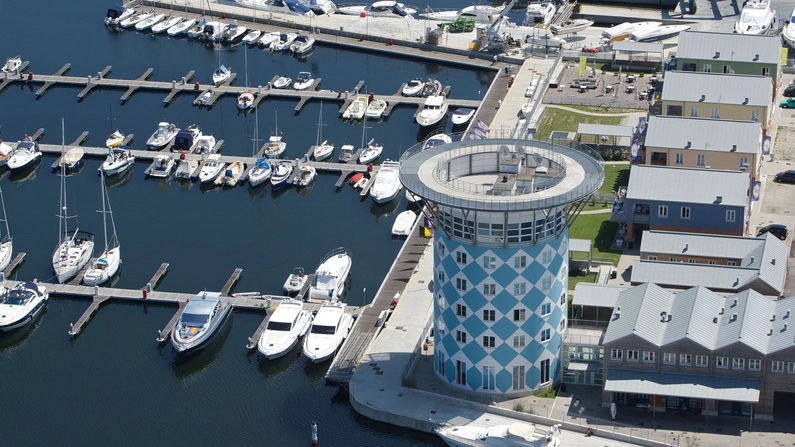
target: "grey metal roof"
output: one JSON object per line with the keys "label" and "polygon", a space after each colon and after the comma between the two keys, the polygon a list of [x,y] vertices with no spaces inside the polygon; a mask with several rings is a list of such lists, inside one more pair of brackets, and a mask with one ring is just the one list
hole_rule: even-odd
{"label": "grey metal roof", "polygon": [[585,283],[580,282],[575,285],[573,300],[573,305],[578,305],[613,308],[620,292],[631,287],[625,285],[607,284]]}
{"label": "grey metal roof", "polygon": [[583,135],[599,135],[623,137],[632,137],[634,134],[633,126],[611,125],[584,123],[579,123],[577,133]]}
{"label": "grey metal roof", "polygon": [[[768,239],[763,237],[732,236],[697,233],[687,233],[671,231],[648,230],[643,231],[640,248],[641,253],[669,254],[674,255],[686,255],[696,257],[708,257],[726,259],[742,259],[752,253],[764,248]],[[754,262],[758,267],[759,263],[755,258]],[[744,262],[743,266],[747,266]]]}
{"label": "grey metal roof", "polygon": [[778,300],[749,289],[735,294],[723,295],[701,286],[678,292],[667,291],[654,284],[646,283],[620,292],[613,315],[605,332],[603,343],[609,344],[631,335],[637,336],[657,346],[661,347],[687,338],[712,351],[738,344],[743,344],[763,355],[795,347],[795,327],[791,324],[795,319],[795,296]]}
{"label": "grey metal roof", "polygon": [[718,62],[729,62],[733,61],[750,63],[777,64],[781,56],[781,39],[777,36],[706,32],[689,30],[680,33],[678,38],[677,57],[683,59],[694,59],[705,60],[712,59]]}
{"label": "grey metal roof", "polygon": [[636,41],[624,40],[626,41],[617,41],[612,43],[612,49],[617,52],[636,53],[662,53],[664,48],[664,44],[660,43],[634,42]]}
{"label": "grey metal roof", "polygon": [[744,378],[724,377],[702,374],[688,374],[668,373],[653,371],[631,370],[612,368],[608,370],[604,391],[623,392],[641,394],[725,400],[740,402],[759,402],[761,380]]}
{"label": "grey metal roof", "polygon": [[592,245],[592,241],[588,239],[579,239],[573,238],[569,240],[569,251],[582,252],[590,252]]}
{"label": "grey metal roof", "polygon": [[735,291],[740,290],[759,277],[758,269],[733,266],[701,264],[694,264],[679,262],[657,261],[643,261],[637,260],[632,263],[631,282],[635,284],[650,282],[667,286],[686,287],[703,286],[713,289],[719,289]]}
{"label": "grey metal roof", "polygon": [[739,153],[756,154],[761,146],[762,140],[762,127],[760,122],[727,120],[706,118],[665,116],[661,115],[656,116],[652,115],[649,119],[645,142],[646,147],[685,149],[693,151],[734,152]]}
{"label": "grey metal roof", "polygon": [[694,72],[668,71],[664,79],[664,86],[661,96],[662,101],[677,101],[702,102],[709,104],[743,105],[764,107],[770,106],[773,88],[771,77],[731,74]]}
{"label": "grey metal roof", "polygon": [[682,168],[645,165],[634,165],[631,170],[627,190],[627,199],[638,200],[652,200],[660,202],[677,202],[699,204],[716,204],[717,197],[721,197],[721,204],[728,206],[746,206],[749,198],[750,176],[748,172]]}

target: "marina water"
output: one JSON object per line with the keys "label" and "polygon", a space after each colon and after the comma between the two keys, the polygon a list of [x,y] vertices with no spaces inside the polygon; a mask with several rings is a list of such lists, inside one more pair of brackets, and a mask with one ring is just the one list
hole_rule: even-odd
{"label": "marina water", "polygon": [[[444,445],[434,436],[375,422],[353,412],[345,389],[324,384],[323,376],[329,364],[314,365],[300,357],[300,348],[273,362],[245,350],[245,345],[264,315],[237,311],[215,341],[194,357],[177,358],[169,344],[156,345],[157,332],[173,315],[177,307],[107,302],[73,341],[66,333],[88,305],[88,300],[52,298],[44,314],[29,328],[0,336],[0,389],[4,410],[0,422],[4,445],[308,445],[311,422],[317,420],[321,446]],[[201,290],[219,290],[236,267],[244,268],[235,292],[280,293],[283,281],[296,265],[313,271],[325,253],[342,245],[353,255],[352,281],[346,302],[359,306],[371,300],[403,242],[390,239],[390,229],[395,216],[407,206],[405,198],[380,207],[347,185],[335,191],[338,174],[324,174],[307,190],[239,187],[204,189],[198,184],[144,179],[145,162],[138,162],[129,174],[109,181],[109,193],[124,258],[116,287],[141,289],[163,261],[171,265],[158,290],[196,293]],[[131,31],[109,32],[102,23],[106,9],[116,3],[104,0],[69,2],[46,0],[36,3],[0,2],[2,57],[21,55],[33,73],[52,73],[71,62],[70,75],[89,76],[112,64],[111,77],[133,79],[152,66],[152,80],[177,81],[190,70],[196,70],[196,81],[206,84],[220,61],[239,74],[235,86],[262,86],[275,75],[310,71],[322,80],[321,88],[342,92],[364,79],[366,92],[392,94],[411,77],[435,77],[452,87],[452,97],[474,99],[483,96],[494,74],[322,46],[305,60],[242,47],[215,49],[194,41]],[[46,130],[41,143],[61,144],[60,119],[65,119],[67,145],[86,129],[90,132],[86,146],[101,146],[112,129],[136,135],[131,147],[140,149],[161,120],[183,127],[192,124],[224,141],[223,154],[251,155],[277,127],[287,143],[287,158],[300,158],[316,140],[320,102],[309,102],[298,115],[293,111],[296,101],[264,100],[257,113],[238,114],[233,96],[222,97],[212,110],[193,108],[191,95],[179,95],[171,105],[163,106],[163,93],[139,91],[121,105],[121,89],[95,90],[81,102],[75,98],[80,89],[56,86],[37,99],[34,93],[40,85],[13,85],[1,93],[0,138],[11,143],[43,126]],[[58,175],[49,169],[56,157],[46,156],[32,174],[14,178],[4,169],[1,180],[15,251],[28,253],[15,278],[52,281],[51,254],[58,240]],[[87,158],[81,172],[68,178],[69,213],[78,213],[80,227],[102,238],[99,166],[102,160]],[[368,124],[367,136],[385,144],[384,157],[393,159],[426,136],[412,120],[415,108],[397,108],[387,120]],[[337,144],[361,145],[362,126],[338,119],[338,103],[323,103],[323,138]]]}

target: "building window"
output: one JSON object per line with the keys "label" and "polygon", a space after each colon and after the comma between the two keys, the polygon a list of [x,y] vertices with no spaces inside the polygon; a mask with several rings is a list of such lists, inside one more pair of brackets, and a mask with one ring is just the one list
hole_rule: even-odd
{"label": "building window", "polygon": [[456,314],[457,316],[466,317],[467,315],[467,307],[463,305],[459,304],[457,304],[456,307]]}
{"label": "building window", "polygon": [[519,366],[513,366],[513,389],[525,389],[525,368],[524,364]]}
{"label": "building window", "polygon": [[466,264],[467,262],[467,253],[458,251],[460,252],[456,252],[456,261],[461,264]]}
{"label": "building window", "polygon": [[458,290],[465,291],[467,290],[467,283],[466,279],[460,278],[456,278],[456,287]]}
{"label": "building window", "polygon": [[705,156],[704,154],[698,154],[697,157],[697,166],[704,166],[706,165]]}
{"label": "building window", "polygon": [[712,65],[710,64],[704,64],[703,69],[704,72],[706,73],[710,73],[712,70]]}
{"label": "building window", "polygon": [[690,207],[681,207],[681,219],[690,219],[691,214],[690,211]]}
{"label": "building window", "polygon": [[655,352],[653,351],[643,351],[643,362],[648,363],[654,363],[655,361]]}
{"label": "building window", "polygon": [[439,242],[437,246],[440,256],[445,256],[445,247],[443,243],[441,242]]}
{"label": "building window", "polygon": [[728,368],[729,363],[728,362],[728,357],[716,357],[716,368],[719,368],[724,369]]}
{"label": "building window", "polygon": [[514,284],[514,295],[518,296],[525,295],[526,293],[526,283],[522,282],[523,283],[518,283]]}
{"label": "building window", "polygon": [[546,383],[550,381],[550,359],[546,359],[541,361],[540,371],[541,375],[540,383]]}
{"label": "building window", "polygon": [[714,260],[710,260],[706,263],[709,265],[716,265],[716,261]]}
{"label": "building window", "polygon": [[732,369],[738,370],[742,370],[745,369],[745,359],[743,358],[732,358]]}
{"label": "building window", "polygon": [[688,263],[695,264],[696,262],[696,260],[694,259],[688,259]]}
{"label": "building window", "polygon": [[560,306],[564,306],[566,303],[566,299],[567,295],[566,293],[562,293],[560,299]]}
{"label": "building window", "polygon": [[518,256],[514,257],[514,267],[517,268],[522,268],[526,267],[526,256],[522,255],[523,256]]}
{"label": "building window", "polygon": [[446,357],[444,353],[439,351],[435,351],[439,354],[438,355],[437,372],[441,375],[444,376],[445,372],[445,365]]}
{"label": "building window", "polygon": [[525,319],[526,310],[524,309],[515,309],[513,312],[513,320],[516,321],[524,321]]}
{"label": "building window", "polygon": [[784,368],[784,362],[782,361],[772,361],[771,367],[771,371],[780,373],[783,372]]}
{"label": "building window", "polygon": [[458,330],[456,332],[456,341],[465,344],[467,341],[467,335],[465,332]]}
{"label": "building window", "polygon": [[551,303],[547,302],[545,303],[543,303],[541,307],[541,314],[542,316],[547,315],[550,313],[551,313]]}
{"label": "building window", "polygon": [[496,294],[496,285],[494,284],[484,284],[483,287],[483,294],[486,295],[490,295],[492,296]]}
{"label": "building window", "polygon": [[492,256],[484,256],[483,259],[483,267],[487,269],[494,269],[496,266],[496,257]]}
{"label": "building window", "polygon": [[740,160],[740,168],[747,168],[749,165],[748,157],[740,157],[739,162]]}
{"label": "building window", "polygon": [[445,282],[446,278],[445,272],[442,270],[440,270],[437,275],[440,282]]}
{"label": "building window", "polygon": [[483,389],[490,390],[495,390],[495,366],[483,366]]}
{"label": "building window", "polygon": [[526,336],[523,335],[519,336],[514,336],[513,339],[513,345],[515,348],[524,347],[525,345],[525,337]]}
{"label": "building window", "polygon": [[552,281],[552,277],[550,276],[546,276],[542,278],[542,290],[549,290],[551,287]]}
{"label": "building window", "polygon": [[684,154],[682,153],[676,153],[675,156],[675,164],[679,165],[683,165],[684,163]]}
{"label": "building window", "polygon": [[759,359],[749,359],[748,365],[748,369],[751,371],[760,371],[761,369],[761,360]]}
{"label": "building window", "polygon": [[770,68],[768,67],[762,67],[761,71],[761,75],[764,76],[770,76]]}
{"label": "building window", "polygon": [[737,264],[737,262],[735,261],[727,261],[727,266],[736,266]]}
{"label": "building window", "polygon": [[695,366],[698,367],[708,367],[708,356],[704,355],[696,355],[695,360]]}
{"label": "building window", "polygon": [[486,321],[495,321],[495,310],[483,310],[483,320]]}
{"label": "building window", "polygon": [[550,339],[550,329],[545,329],[541,331],[541,340],[542,342],[546,341]]}
{"label": "building window", "polygon": [[545,250],[542,254],[542,263],[547,264],[549,264],[552,260],[552,250]]}
{"label": "building window", "polygon": [[675,353],[665,352],[667,353],[664,353],[663,363],[671,365],[675,364],[675,361],[676,357]]}
{"label": "building window", "polygon": [[736,210],[726,210],[726,222],[735,222],[736,214]]}
{"label": "building window", "polygon": [[759,111],[757,110],[752,110],[751,113],[751,121],[759,122]]}
{"label": "building window", "polygon": [[637,362],[639,359],[639,351],[635,350],[627,350],[627,360],[630,361]]}
{"label": "building window", "polygon": [[658,257],[655,255],[649,255],[647,260],[654,261],[658,260]]}
{"label": "building window", "polygon": [[698,117],[698,107],[694,106],[691,106],[690,109],[690,116],[693,117]]}
{"label": "building window", "polygon": [[710,117],[714,119],[720,119],[719,107],[712,107],[711,110]]}
{"label": "building window", "polygon": [[666,205],[660,205],[658,208],[658,217],[665,218],[669,217],[668,216],[668,206]]}
{"label": "building window", "polygon": [[787,367],[787,373],[790,374],[795,374],[795,362],[788,362]]}
{"label": "building window", "polygon": [[466,384],[466,362],[456,361],[456,384]]}
{"label": "building window", "polygon": [[495,346],[495,337],[493,336],[483,336],[483,347],[490,348],[494,348]]}
{"label": "building window", "polygon": [[679,361],[680,365],[685,366],[690,366],[691,364],[692,359],[690,354],[680,354],[680,359]]}
{"label": "building window", "polygon": [[619,361],[623,359],[623,350],[619,349],[611,349],[611,360],[619,360]]}
{"label": "building window", "polygon": [[443,309],[445,309],[447,306],[446,300],[444,296],[440,294],[438,296],[437,302],[439,307]]}
{"label": "building window", "polygon": [[723,72],[724,74],[728,74],[733,73],[733,71],[730,65],[724,65],[723,68]]}
{"label": "building window", "polygon": [[669,262],[675,262],[678,260],[674,257],[670,257],[669,260]]}

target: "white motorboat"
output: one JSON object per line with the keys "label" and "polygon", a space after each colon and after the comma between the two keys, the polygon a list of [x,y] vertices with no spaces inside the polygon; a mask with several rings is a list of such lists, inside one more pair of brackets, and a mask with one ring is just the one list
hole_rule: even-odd
{"label": "white motorboat", "polygon": [[297,187],[304,187],[309,185],[316,177],[316,168],[312,166],[306,165],[302,165],[298,168],[299,172],[294,182]]}
{"label": "white motorboat", "polygon": [[231,77],[232,73],[226,66],[222,64],[221,66],[214,71],[212,77],[213,85],[218,86],[228,81]]}
{"label": "white motorboat", "polygon": [[299,34],[290,32],[291,33],[281,33],[278,39],[271,43],[270,48],[272,52],[278,52],[289,51],[291,44],[295,41]]}
{"label": "white motorboat", "polygon": [[789,20],[782,30],[782,37],[786,44],[795,49],[795,9],[794,9]]}
{"label": "white motorboat", "polygon": [[138,22],[135,26],[136,30],[140,31],[144,31],[150,28],[156,24],[164,20],[167,16],[163,13],[157,13],[150,16],[145,19]]}
{"label": "white motorboat", "polygon": [[579,32],[583,31],[593,25],[595,21],[588,19],[581,19],[570,19],[563,23],[553,24],[550,28],[551,32],[556,35],[561,35],[576,34]]}
{"label": "white motorboat", "polygon": [[340,147],[341,151],[338,157],[338,161],[341,163],[347,163],[353,160],[355,153],[354,146],[350,144],[345,144]]}
{"label": "white motorboat", "polygon": [[245,90],[238,95],[237,102],[237,108],[240,110],[245,110],[251,108],[254,102],[255,97],[251,90]]}
{"label": "white motorboat", "polygon": [[416,220],[417,216],[415,212],[411,210],[407,210],[398,214],[392,227],[392,235],[400,237],[401,236],[408,236]]}
{"label": "white motorboat", "polygon": [[286,142],[282,140],[282,136],[278,130],[278,116],[275,111],[275,132],[270,136],[267,144],[263,152],[266,157],[271,158],[277,158],[283,155],[286,150]]}
{"label": "white motorboat", "polygon": [[387,160],[382,163],[374,182],[370,189],[370,195],[376,203],[383,204],[391,201],[397,197],[403,187],[400,181],[399,176],[400,163],[396,161]]}
{"label": "white motorboat", "polygon": [[[105,182],[105,176],[101,174],[101,188],[102,204],[103,224],[105,248],[103,252],[94,260],[86,271],[83,277],[83,281],[86,285],[93,286],[106,282],[116,274],[121,263],[120,246],[116,232],[115,223]],[[107,224],[109,216],[112,231],[109,235]]]}
{"label": "white motorboat", "polygon": [[129,149],[119,148],[114,148],[109,151],[106,158],[98,170],[102,172],[107,176],[110,176],[122,173],[129,168],[133,166],[135,158]]}
{"label": "white motorboat", "polygon": [[280,161],[272,166],[272,170],[270,178],[270,181],[273,188],[277,188],[281,186],[285,185],[292,176],[294,168],[291,161]]}
{"label": "white motorboat", "polygon": [[7,166],[12,172],[19,171],[23,171],[34,166],[41,159],[42,155],[37,142],[34,141],[26,135],[24,139],[18,142],[16,147],[7,161]]}
{"label": "white motorboat", "polygon": [[194,39],[202,37],[204,29],[204,25],[206,24],[206,19],[201,19],[203,20],[197,22],[192,26],[188,27],[185,31],[189,39]]}
{"label": "white motorboat", "polygon": [[524,26],[547,25],[551,23],[557,9],[554,3],[550,1],[532,1],[527,5]]}
{"label": "white motorboat", "polygon": [[331,0],[303,0],[303,3],[308,5],[312,12],[317,15],[326,15],[331,14],[335,12],[337,7],[335,3]]}
{"label": "white motorboat", "polygon": [[226,25],[222,30],[221,35],[221,42],[228,44],[233,44],[238,42],[242,40],[244,36],[248,31],[247,27],[240,25],[236,23]]}
{"label": "white motorboat", "polygon": [[381,119],[388,105],[387,101],[380,99],[374,99],[376,100],[370,101],[365,112],[368,118],[374,118]]}
{"label": "white motorboat", "polygon": [[114,148],[120,145],[125,140],[125,135],[118,130],[117,130],[110,134],[106,141],[106,148]]}
{"label": "white motorboat", "polygon": [[80,166],[82,162],[82,158],[84,154],[84,150],[78,146],[67,151],[65,155],[61,158],[61,162],[65,165],[67,172],[74,171]]}
{"label": "white motorboat", "polygon": [[222,185],[225,187],[234,187],[239,181],[245,170],[245,164],[241,161],[234,161],[225,167],[223,173],[216,178],[215,183],[217,185]]}
{"label": "white motorboat", "polygon": [[[77,228],[71,233],[68,227],[69,220],[78,216],[69,216],[67,206],[66,173],[65,163],[61,165],[59,212],[59,243],[52,256],[52,263],[57,282],[62,284],[74,277],[90,260],[93,255],[94,242],[92,233],[82,231]],[[64,131],[62,120],[62,157],[65,153]]]}
{"label": "white motorboat", "polygon": [[171,148],[171,152],[181,152],[190,153],[194,151],[198,140],[202,135],[202,133],[196,125],[191,125],[184,129],[180,130],[177,134],[174,140],[174,143]]}
{"label": "white motorboat", "polygon": [[261,37],[263,33],[261,30],[255,29],[251,29],[242,39],[242,43],[248,46],[252,46],[252,45],[256,44]]}
{"label": "white motorboat", "polygon": [[315,38],[305,35],[298,35],[289,47],[290,50],[293,54],[298,55],[305,54],[309,52],[313,49],[315,42]]}
{"label": "white motorboat", "polygon": [[433,78],[429,78],[424,84],[419,93],[419,96],[426,97],[436,95],[441,95],[443,90],[443,86],[441,82],[437,79]]}
{"label": "white motorboat", "polygon": [[220,154],[211,154],[204,162],[199,173],[199,179],[201,183],[208,183],[214,181],[224,169],[226,165],[220,159]]}
{"label": "white motorboat", "polygon": [[635,31],[630,34],[630,40],[641,42],[650,42],[662,40],[676,36],[681,32],[690,29],[690,25],[661,25],[655,28],[651,27]]}
{"label": "white motorboat", "polygon": [[400,93],[404,96],[419,96],[425,85],[425,81],[421,78],[415,78],[407,82],[402,88]]}
{"label": "white motorboat", "polygon": [[267,358],[271,360],[283,356],[293,348],[301,337],[305,335],[312,321],[312,314],[309,310],[305,310],[301,301],[293,299],[286,299],[281,302],[271,316],[258,342],[258,351]]}
{"label": "white motorboat", "polygon": [[344,248],[340,247],[332,251],[326,255],[315,272],[309,291],[308,299],[325,301],[330,300],[340,299],[344,291],[344,285],[350,272],[352,261],[350,254]]}
{"label": "white motorboat", "polygon": [[289,275],[284,284],[283,288],[285,293],[291,296],[300,292],[306,284],[309,276],[302,267],[296,267],[293,272]]}
{"label": "white motorboat", "polygon": [[376,144],[372,138],[366,146],[367,147],[363,147],[358,159],[360,164],[368,164],[378,159],[381,155],[383,151],[383,145]]}
{"label": "white motorboat", "polygon": [[0,239],[0,271],[4,271],[11,261],[13,252],[13,240],[10,234],[2,191],[0,188],[0,202],[2,214],[2,222],[5,228]]}
{"label": "white motorboat", "polygon": [[151,28],[152,33],[158,34],[165,32],[176,25],[183,21],[185,17],[179,16],[168,16],[158,23],[154,24]]}
{"label": "white motorboat", "polygon": [[164,147],[172,141],[173,141],[180,129],[175,126],[174,124],[166,122],[160,122],[156,130],[147,141],[147,145],[149,149],[156,150],[162,149]]}
{"label": "white motorboat", "polygon": [[331,358],[347,336],[353,324],[353,316],[345,312],[346,304],[332,301],[327,303],[323,303],[314,318],[307,334],[304,339],[302,353],[314,363],[320,363]]}
{"label": "white motorboat", "polygon": [[149,18],[150,17],[155,14],[155,10],[151,9],[150,11],[146,12],[139,12],[130,16],[123,20],[119,21],[119,26],[123,28],[127,28],[134,27],[138,23]]}
{"label": "white motorboat", "polygon": [[6,165],[8,160],[13,153],[14,149],[12,146],[0,140],[0,167]]}
{"label": "white motorboat", "polygon": [[394,17],[394,18],[411,16],[418,11],[411,7],[407,7],[402,3],[391,0],[381,0],[368,5],[356,5],[337,7],[335,12],[347,15],[353,15],[361,17]]}
{"label": "white motorboat", "polygon": [[462,15],[471,18],[475,19],[477,23],[491,24],[501,13],[506,6],[505,4],[498,6],[496,6],[481,4],[473,5],[465,7],[460,10],[458,15]]}
{"label": "white motorboat", "polygon": [[167,29],[166,33],[171,37],[178,36],[186,32],[197,24],[197,19],[191,19],[183,18],[180,22]]}
{"label": "white motorboat", "polygon": [[129,8],[122,6],[108,8],[106,16],[104,20],[105,25],[119,25],[121,21],[125,20],[138,12],[133,8]]}
{"label": "white motorboat", "polygon": [[310,72],[302,71],[298,75],[293,84],[293,88],[297,90],[304,90],[310,88],[314,84],[315,80],[312,76]]}
{"label": "white motorboat", "polygon": [[277,78],[273,83],[273,87],[277,89],[283,89],[288,88],[292,83],[292,79],[288,76],[286,75],[282,75]]}
{"label": "white motorboat", "polygon": [[445,423],[437,425],[434,430],[449,446],[462,447],[484,447],[493,446],[516,447],[524,446],[529,447],[557,447],[561,445],[559,437],[560,429],[558,425],[551,427],[546,434],[538,431],[535,425],[523,422],[517,422],[509,425],[497,425],[488,427],[471,425],[456,426]]}
{"label": "white motorboat", "polygon": [[211,42],[220,42],[222,33],[224,26],[221,22],[217,21],[210,21],[205,23],[203,29],[202,29],[200,38],[206,41]]}
{"label": "white motorboat", "polygon": [[553,35],[548,33],[533,35],[526,35],[524,39],[524,43],[528,45],[538,46],[552,48],[559,48],[566,44],[566,42],[563,38],[557,37]]}
{"label": "white motorboat", "polygon": [[177,323],[171,333],[171,343],[178,353],[184,353],[192,350],[194,351],[205,346],[231,313],[232,305],[221,301],[219,292],[211,292],[203,291],[191,298],[186,305]]}
{"label": "white motorboat", "polygon": [[266,157],[260,157],[250,171],[248,175],[248,180],[252,187],[255,187],[261,184],[270,178],[272,168]]}
{"label": "white motorboat", "polygon": [[448,107],[448,102],[446,96],[442,95],[434,95],[428,97],[425,101],[423,108],[416,117],[416,120],[419,125],[423,127],[428,127],[436,125],[447,115]]}
{"label": "white motorboat", "polygon": [[295,14],[303,16],[309,16],[312,11],[309,6],[306,5],[298,0],[234,0],[235,2],[244,7],[260,10],[289,14]]}
{"label": "white motorboat", "polygon": [[257,45],[263,48],[268,48],[274,42],[278,40],[281,34],[280,32],[274,32],[263,33],[259,40],[257,40]]}
{"label": "white motorboat", "polygon": [[178,180],[185,180],[190,179],[193,173],[198,169],[199,165],[199,160],[194,158],[188,159],[185,154],[181,154],[180,158],[175,174],[175,178]]}
{"label": "white motorboat", "polygon": [[658,27],[662,22],[648,21],[643,22],[626,22],[610,27],[602,32],[602,36],[609,41],[616,41],[628,39],[631,33],[648,27]]}
{"label": "white motorboat", "polygon": [[770,33],[775,27],[776,11],[772,9],[770,0],[748,0],[744,2],[743,7],[734,27],[734,32],[741,34],[753,34],[757,35]]}
{"label": "white motorboat", "polygon": [[434,147],[443,145],[448,144],[452,142],[452,138],[449,134],[443,133],[438,133],[431,136],[427,138],[425,142],[423,143],[422,150],[425,150]]}
{"label": "white motorboat", "polygon": [[216,152],[216,148],[217,142],[213,135],[200,135],[196,140],[195,145],[193,149],[193,153],[200,154],[211,154]]}
{"label": "white motorboat", "polygon": [[454,126],[458,126],[463,125],[469,122],[473,117],[476,111],[474,108],[469,108],[459,107],[454,110],[451,117],[451,121]]}
{"label": "white motorboat", "polygon": [[48,300],[48,292],[45,286],[37,284],[33,282],[22,282],[13,287],[10,291],[6,289],[0,302],[0,331],[10,331],[21,327],[33,321],[45,306]]}
{"label": "white motorboat", "polygon": [[156,178],[166,178],[170,176],[176,166],[176,162],[173,156],[162,154],[156,156],[152,166],[148,172],[148,176]]}
{"label": "white motorboat", "polygon": [[357,95],[349,105],[342,113],[342,119],[353,119],[357,120],[362,119],[365,115],[366,110],[368,106],[369,97],[365,95]]}
{"label": "white motorboat", "polygon": [[215,92],[212,88],[208,88],[202,91],[194,100],[192,105],[202,107],[211,105],[211,101]]}

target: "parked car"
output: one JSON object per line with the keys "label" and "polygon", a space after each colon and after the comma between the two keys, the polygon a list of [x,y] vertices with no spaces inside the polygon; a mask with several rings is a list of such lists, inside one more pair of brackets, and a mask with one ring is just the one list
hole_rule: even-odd
{"label": "parked car", "polygon": [[757,237],[764,235],[764,234],[769,233],[773,235],[781,240],[785,240],[788,235],[788,230],[786,226],[782,224],[771,224],[761,228],[757,233]]}
{"label": "parked car", "polygon": [[795,107],[795,97],[791,98],[788,98],[782,101],[781,100],[780,106],[783,108],[790,108]]}
{"label": "parked car", "polygon": [[789,170],[781,172],[776,174],[773,180],[774,182],[783,183],[795,183],[795,170]]}
{"label": "parked car", "polygon": [[785,88],[783,92],[783,96],[786,97],[790,98],[791,97],[795,97],[795,85],[791,84]]}

